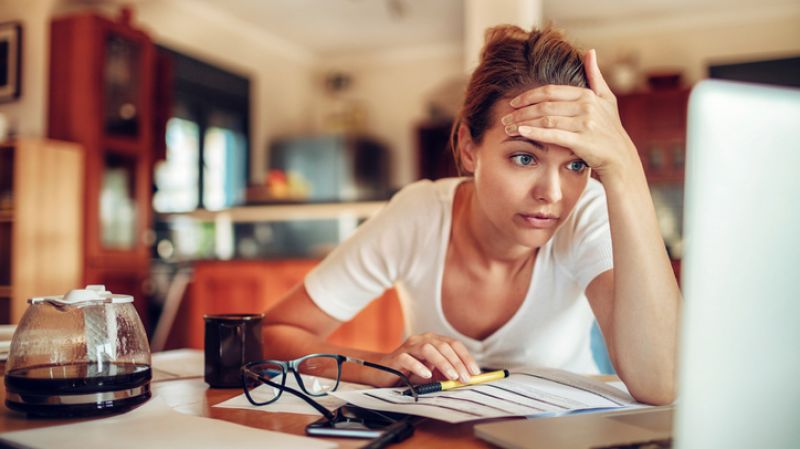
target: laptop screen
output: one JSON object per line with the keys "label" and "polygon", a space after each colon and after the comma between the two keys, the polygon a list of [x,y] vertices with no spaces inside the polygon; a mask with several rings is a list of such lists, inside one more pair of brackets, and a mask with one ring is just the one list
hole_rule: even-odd
{"label": "laptop screen", "polygon": [[675,443],[678,448],[795,447],[800,438],[800,258],[800,90],[712,80],[697,84],[689,98],[684,225],[685,242],[682,279],[684,308],[679,375],[680,388],[675,427]]}

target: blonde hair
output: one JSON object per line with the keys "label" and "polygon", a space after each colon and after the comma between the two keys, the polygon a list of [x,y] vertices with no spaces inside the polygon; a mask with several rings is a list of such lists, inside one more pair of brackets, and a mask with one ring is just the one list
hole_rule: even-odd
{"label": "blonde hair", "polygon": [[510,25],[502,25],[488,29],[478,66],[473,72],[467,87],[463,105],[451,131],[450,143],[459,173],[464,173],[458,148],[458,129],[462,123],[469,129],[472,140],[479,144],[492,121],[492,109],[497,100],[515,95],[526,89],[541,85],[554,84],[589,87],[583,64],[580,50],[565,40],[561,32],[549,26],[541,30],[534,29],[528,32],[519,27]]}

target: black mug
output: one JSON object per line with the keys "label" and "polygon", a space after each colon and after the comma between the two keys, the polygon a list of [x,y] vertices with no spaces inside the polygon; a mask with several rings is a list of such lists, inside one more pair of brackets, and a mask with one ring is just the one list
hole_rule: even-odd
{"label": "black mug", "polygon": [[264,314],[220,314],[218,315],[204,315],[205,325],[205,382],[213,388],[222,388],[241,387],[240,367],[248,362],[262,359],[262,338],[261,325]]}

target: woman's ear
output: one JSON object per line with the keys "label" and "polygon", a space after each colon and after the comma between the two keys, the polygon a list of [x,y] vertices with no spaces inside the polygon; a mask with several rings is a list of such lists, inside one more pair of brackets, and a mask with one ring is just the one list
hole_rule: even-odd
{"label": "woman's ear", "polygon": [[458,130],[458,150],[462,169],[469,174],[473,174],[475,171],[475,146],[469,128],[463,123],[461,123]]}

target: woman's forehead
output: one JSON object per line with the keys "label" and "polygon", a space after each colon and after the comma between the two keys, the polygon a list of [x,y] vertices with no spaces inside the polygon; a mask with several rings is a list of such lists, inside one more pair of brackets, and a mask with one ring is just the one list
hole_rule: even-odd
{"label": "woman's forehead", "polygon": [[492,110],[492,121],[490,125],[490,130],[493,129],[501,134],[502,141],[520,141],[530,143],[535,147],[546,153],[550,153],[554,156],[564,154],[564,158],[575,158],[574,152],[569,148],[554,144],[533,141],[521,136],[508,136],[505,132],[505,125],[502,124],[501,120],[504,116],[512,113],[517,110],[509,104],[514,97],[510,96],[504,97],[494,103]]}
{"label": "woman's forehead", "polygon": [[560,157],[564,159],[572,159],[576,157],[573,151],[569,148],[558,145],[539,142],[520,136],[504,136],[500,142],[512,142],[517,141],[532,144],[532,147],[538,150],[538,152],[546,154],[553,157]]}

